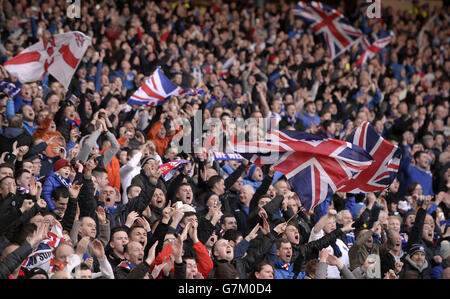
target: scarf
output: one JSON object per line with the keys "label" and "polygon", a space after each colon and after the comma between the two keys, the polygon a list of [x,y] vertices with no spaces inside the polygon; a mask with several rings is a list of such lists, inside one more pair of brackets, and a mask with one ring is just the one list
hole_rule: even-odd
{"label": "scarf", "polygon": [[130,262],[127,260],[122,261],[120,264],[119,263],[117,267],[129,269],[127,270],[131,271],[133,269],[134,265]]}
{"label": "scarf", "polygon": [[30,191],[28,191],[30,190],[24,187],[18,186],[17,185],[17,190],[21,192],[23,194],[29,194]]}
{"label": "scarf", "polygon": [[291,116],[287,116],[286,119],[291,126],[294,126],[296,122],[298,119],[296,116],[292,117]]}
{"label": "scarf", "polygon": [[113,204],[115,205],[112,207],[107,207],[103,204],[100,205],[104,208],[104,209],[106,213],[112,214],[117,210],[118,206],[117,204]]}
{"label": "scarf", "polygon": [[72,187],[72,182],[71,184],[70,179],[65,179],[58,173],[56,172],[54,173],[57,179],[64,187],[68,188]]}
{"label": "scarf", "polygon": [[67,263],[62,262],[58,261],[53,258],[52,257],[50,264],[52,274],[53,273],[57,273],[55,272],[61,271],[65,269],[67,265]]}
{"label": "scarf", "polygon": [[334,253],[335,256],[339,258],[340,257],[342,256],[342,253],[339,247],[335,241],[334,243],[330,245],[333,249]]}
{"label": "scarf", "polygon": [[81,124],[81,120],[79,119],[69,120],[71,119],[65,119],[66,123],[70,125],[72,129],[76,128],[80,128]]}

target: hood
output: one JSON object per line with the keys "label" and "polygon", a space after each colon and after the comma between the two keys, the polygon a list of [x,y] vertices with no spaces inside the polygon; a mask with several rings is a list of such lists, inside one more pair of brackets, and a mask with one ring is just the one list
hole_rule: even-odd
{"label": "hood", "polygon": [[3,136],[10,139],[15,138],[22,134],[24,131],[24,129],[22,128],[16,128],[6,127],[3,132]]}
{"label": "hood", "polygon": [[426,259],[425,259],[423,264],[420,268],[413,260],[412,261],[409,255],[407,255],[405,259],[411,266],[412,267],[417,270],[421,273],[422,272],[428,267],[428,263]]}

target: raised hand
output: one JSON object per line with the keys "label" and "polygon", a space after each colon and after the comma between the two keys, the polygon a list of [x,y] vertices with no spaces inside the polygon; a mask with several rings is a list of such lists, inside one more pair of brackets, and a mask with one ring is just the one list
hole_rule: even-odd
{"label": "raised hand", "polygon": [[353,225],[354,223],[354,221],[351,222],[346,224],[340,229],[344,232],[348,232],[354,229]]}
{"label": "raised hand", "polygon": [[328,256],[329,258],[330,253],[327,248],[322,248],[324,249],[320,250],[319,255],[319,260],[322,262],[327,262]]}
{"label": "raised hand", "polygon": [[44,199],[38,198],[40,199],[37,199],[36,203],[40,208],[45,209],[47,207],[47,203]]}
{"label": "raised hand", "polygon": [[103,244],[97,239],[94,239],[92,242],[91,247],[92,251],[97,258],[101,259],[105,258],[105,252]]}
{"label": "raised hand", "polygon": [[187,239],[187,235],[192,226],[193,223],[192,222],[188,222],[182,232],[180,236],[181,236],[181,240],[184,241]]}
{"label": "raised hand", "polygon": [[155,242],[150,249],[148,253],[148,254],[147,258],[145,262],[149,265],[151,265],[153,262],[155,258],[155,254],[157,245],[158,245],[158,241],[155,241]]}
{"label": "raised hand", "polygon": [[70,197],[73,198],[78,198],[79,193],[83,184],[76,184],[78,185],[73,184],[72,186],[68,188],[69,194]]}
{"label": "raised hand", "polygon": [[[261,227],[260,228],[263,234],[266,235],[270,232],[270,226],[268,222],[267,217],[263,217],[262,216],[263,222],[263,226]],[[265,215],[267,216],[267,214]]]}
{"label": "raised hand", "polygon": [[127,216],[125,224],[125,226],[130,227],[134,224],[135,221],[139,218],[139,214],[135,211],[131,211]]}
{"label": "raised hand", "polygon": [[35,249],[47,236],[47,234],[49,227],[49,223],[47,223],[44,221],[42,222],[41,222],[31,236],[27,237],[27,241],[31,246],[31,247]]}
{"label": "raised hand", "polygon": [[93,268],[93,264],[94,260],[93,257],[90,257],[88,258],[84,261],[89,267],[91,269]]}
{"label": "raised hand", "polygon": [[375,221],[373,224],[372,231],[377,234],[380,233],[381,233],[381,225],[379,221]]}
{"label": "raised hand", "polygon": [[86,253],[89,245],[90,239],[90,237],[86,236],[79,241],[76,247],[75,253],[80,257],[83,258],[84,253]]}
{"label": "raised hand", "polygon": [[249,242],[255,238],[257,237],[257,231],[261,228],[259,223],[255,225],[255,226],[249,233],[245,238],[248,242]]}
{"label": "raised hand", "polygon": [[166,257],[163,262],[163,263],[156,265],[154,267],[151,273],[151,276],[155,279],[157,278],[162,270],[169,262]]}
{"label": "raised hand", "polygon": [[286,221],[285,223],[281,223],[276,226],[276,228],[275,226],[273,230],[279,234],[282,234],[286,229],[287,225]]}
{"label": "raised hand", "polygon": [[20,209],[21,212],[24,213],[30,209],[34,206],[34,204],[33,200],[29,199],[25,199],[22,204],[21,208]]}
{"label": "raised hand", "polygon": [[137,217],[137,222],[142,226],[143,226],[146,231],[149,232],[151,231],[151,229],[150,225],[147,220],[143,217],[139,217],[138,219]]}
{"label": "raised hand", "polygon": [[177,241],[172,244],[172,252],[174,256],[174,261],[179,264],[180,263],[182,263],[183,247],[183,236],[178,234]]}
{"label": "raised hand", "polygon": [[330,254],[327,259],[327,263],[330,265],[335,266],[339,269],[341,269],[345,266],[344,265],[335,255],[332,255]]}
{"label": "raised hand", "polygon": [[100,224],[105,224],[107,223],[106,214],[106,213],[103,207],[99,206],[98,207],[96,211],[96,214]]}
{"label": "raised hand", "polygon": [[95,159],[95,158],[94,154],[86,163],[85,169],[87,170],[85,171],[91,173],[93,169],[95,169],[97,167],[98,163]]}

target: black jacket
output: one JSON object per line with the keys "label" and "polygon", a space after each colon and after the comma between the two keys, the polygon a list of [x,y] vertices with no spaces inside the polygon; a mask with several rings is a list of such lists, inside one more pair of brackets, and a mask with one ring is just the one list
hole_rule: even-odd
{"label": "black jacket", "polygon": [[[384,277],[385,273],[387,273],[390,269],[395,270],[395,259],[393,255],[389,252],[388,253],[380,256],[381,272],[381,277]],[[400,258],[403,261],[406,256],[406,255],[404,252]]]}
{"label": "black jacket", "polygon": [[25,242],[24,244],[8,255],[6,257],[1,263],[0,261],[0,279],[7,279],[10,274],[17,268],[21,265],[24,260],[31,254],[33,250],[31,246],[28,242]]}
{"label": "black jacket", "polygon": [[126,219],[130,212],[135,211],[141,216],[143,212],[150,203],[155,190],[156,189],[147,184],[143,188],[141,193],[137,197],[130,199],[127,204],[119,207],[110,217],[110,224],[111,228],[120,227],[124,225],[126,221]]}
{"label": "black jacket", "polygon": [[320,250],[329,246],[333,244],[342,232],[340,229],[337,229],[315,241],[309,242],[310,243],[294,246],[296,245],[292,246],[293,251],[293,255],[292,260],[294,260],[294,268],[293,270],[296,276],[299,272],[303,272],[306,264],[308,260],[312,259],[317,258]]}
{"label": "black jacket", "polygon": [[16,195],[9,193],[4,199],[0,197],[0,235],[6,234],[7,232],[15,234],[16,230],[20,230],[22,224],[26,223],[33,217],[38,213],[45,211],[36,204],[30,209],[23,213],[20,210],[21,205],[22,207],[23,199]]}
{"label": "black jacket", "polygon": [[251,241],[245,257],[240,258],[236,258],[229,262],[225,260],[213,260],[214,264],[214,267],[207,278],[214,278],[215,271],[217,267],[220,263],[230,263],[237,271],[240,279],[247,279],[249,275],[253,270],[256,264],[263,261],[266,255],[272,247],[277,237],[275,232],[271,232],[266,235],[261,234],[256,238]]}
{"label": "black jacket", "polygon": [[437,266],[436,265],[433,258],[435,255],[439,255],[439,248],[437,245],[422,238],[422,234],[426,213],[426,212],[423,208],[419,208],[417,211],[415,220],[414,224],[411,228],[410,232],[408,235],[408,241],[405,249],[409,251],[410,247],[414,244],[420,244],[424,246],[425,250],[426,258],[431,267]]}
{"label": "black jacket", "polygon": [[18,128],[6,127],[3,132],[0,136],[0,152],[2,153],[7,152],[12,153],[13,142],[18,141],[17,147],[28,145],[30,149],[33,141],[32,137],[26,130],[22,128]]}

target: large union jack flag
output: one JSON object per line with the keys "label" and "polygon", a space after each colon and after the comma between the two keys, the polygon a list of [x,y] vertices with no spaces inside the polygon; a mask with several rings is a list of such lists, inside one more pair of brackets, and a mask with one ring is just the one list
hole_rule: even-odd
{"label": "large union jack flag", "polygon": [[367,151],[374,159],[374,160],[370,168],[367,168],[357,174],[338,189],[339,192],[358,193],[365,193],[385,190],[390,185],[397,175],[401,158],[401,151],[397,146],[392,144],[379,135],[374,128],[369,122],[365,121],[347,138],[347,141],[359,146]]}
{"label": "large union jack flag", "polygon": [[294,131],[275,131],[269,131],[266,140],[250,142],[240,142],[237,138],[233,139],[234,151],[241,153],[254,163],[259,165],[272,164],[275,170],[282,172],[287,178],[292,188],[298,195],[305,209],[310,211],[350,179],[371,165],[373,159],[367,152],[358,146],[338,139],[328,139],[302,132]]}
{"label": "large union jack flag", "polygon": [[352,26],[342,13],[333,9],[326,5],[315,1],[308,3],[300,0],[293,10],[293,15],[299,17],[310,26],[316,35],[322,38],[326,44],[329,56],[334,59],[354,44],[364,35],[360,30]]}
{"label": "large union jack flag", "polygon": [[157,68],[147,79],[140,87],[140,88],[133,93],[127,102],[130,105],[136,105],[141,106],[145,105],[150,106],[156,106],[162,104],[165,100],[171,96],[198,95],[204,94],[204,90],[187,89],[183,89],[175,84],[167,78],[161,69]]}
{"label": "large union jack flag", "polygon": [[366,62],[374,57],[379,51],[387,46],[391,42],[394,37],[394,33],[391,31],[381,31],[376,38],[374,42],[371,43],[368,37],[363,38],[361,44],[363,48],[363,51],[359,58],[355,64],[355,67],[359,67],[366,63]]}

